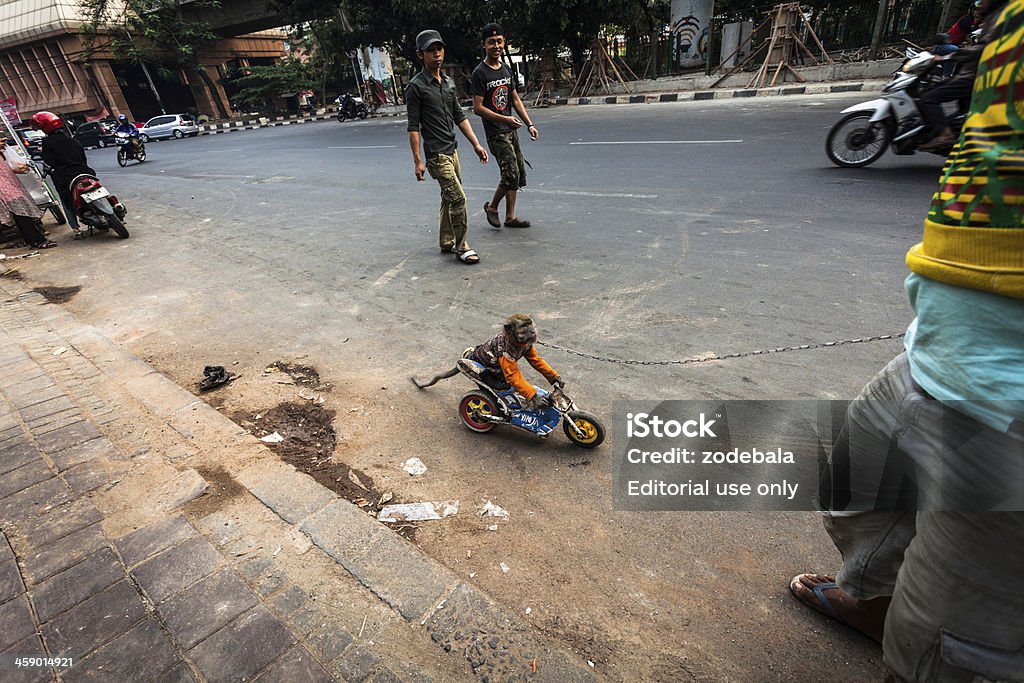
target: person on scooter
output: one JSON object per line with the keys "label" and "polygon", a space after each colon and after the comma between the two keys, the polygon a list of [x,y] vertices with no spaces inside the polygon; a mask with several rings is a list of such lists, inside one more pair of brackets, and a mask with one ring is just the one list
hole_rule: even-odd
{"label": "person on scooter", "polygon": [[955,76],[924,93],[917,103],[924,122],[933,136],[930,140],[917,148],[923,151],[939,151],[951,147],[956,140],[956,136],[948,125],[942,103],[952,101],[965,102],[970,98],[978,68],[980,57],[987,43],[991,40],[992,26],[1006,0],[982,0],[977,9],[981,24],[981,34],[976,44],[964,47],[945,57],[935,57],[936,63],[947,59],[958,64],[959,68]]}
{"label": "person on scooter", "polygon": [[527,402],[527,407],[533,411],[548,406],[548,398],[524,378],[518,367],[518,360],[523,357],[556,388],[561,389],[566,385],[558,373],[541,358],[534,347],[537,337],[536,327],[531,317],[521,313],[512,315],[505,321],[502,331],[490,340],[476,347],[467,358],[482,364],[486,369],[484,380],[488,385],[499,390],[511,385]]}
{"label": "person on scooter", "polygon": [[73,204],[70,184],[75,177],[81,174],[96,175],[94,170],[89,166],[83,145],[68,134],[61,117],[51,112],[43,111],[34,115],[31,119],[33,128],[43,131],[46,135],[42,143],[42,159],[51,169],[50,173],[62,202],[68,223],[74,233],[74,238],[79,239],[85,236],[80,229],[80,225]]}
{"label": "person on scooter", "polygon": [[132,153],[136,157],[141,145],[141,141],[139,135],[138,128],[132,123],[128,119],[124,114],[117,115],[118,125],[114,132],[117,133],[123,133],[127,135],[132,145]]}

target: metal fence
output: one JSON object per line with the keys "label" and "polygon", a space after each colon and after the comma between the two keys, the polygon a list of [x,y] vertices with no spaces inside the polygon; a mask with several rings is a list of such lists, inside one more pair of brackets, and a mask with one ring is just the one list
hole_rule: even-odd
{"label": "metal fence", "polygon": [[[873,2],[847,8],[822,10],[812,20],[815,32],[829,51],[854,49],[870,45],[878,10],[877,4]],[[895,44],[907,40],[919,44],[930,45],[939,28],[938,23],[942,9],[942,3],[931,0],[895,0],[890,6],[881,37],[881,44]]]}

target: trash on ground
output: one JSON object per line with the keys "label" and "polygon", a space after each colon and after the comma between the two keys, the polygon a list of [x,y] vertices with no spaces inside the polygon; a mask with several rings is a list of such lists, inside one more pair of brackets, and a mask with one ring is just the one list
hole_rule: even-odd
{"label": "trash on ground", "polygon": [[498,526],[499,525],[495,524],[487,527],[487,530],[492,531],[496,531],[498,530]]}
{"label": "trash on ground", "polygon": [[58,356],[66,352],[67,348],[62,346],[54,350],[53,353],[54,356]]}
{"label": "trash on ground", "polygon": [[239,375],[228,373],[223,366],[206,366],[203,371],[204,377],[198,384],[200,391],[208,391],[234,380],[238,378]]}
{"label": "trash on ground", "polygon": [[380,509],[377,517],[379,521],[391,523],[411,521],[419,521],[438,520],[445,517],[457,514],[459,507],[459,500],[431,502],[410,503],[387,505]]}
{"label": "trash on ground", "polygon": [[427,471],[427,468],[423,462],[417,457],[411,457],[403,463],[402,469],[412,476],[417,476],[423,474]]}
{"label": "trash on ground", "polygon": [[509,517],[508,511],[493,503],[488,499],[483,506],[477,510],[477,514],[482,517],[487,516],[495,517],[507,520]]}
{"label": "trash on ground", "polygon": [[381,507],[392,500],[394,496],[391,491],[386,491],[388,492],[383,493],[380,498],[377,505],[379,507]]}
{"label": "trash on ground", "polygon": [[261,441],[267,443],[279,443],[284,441],[284,437],[275,431],[273,433],[260,438]]}
{"label": "trash on ground", "polygon": [[502,561],[499,565],[503,573],[507,573],[510,571],[510,567]]}

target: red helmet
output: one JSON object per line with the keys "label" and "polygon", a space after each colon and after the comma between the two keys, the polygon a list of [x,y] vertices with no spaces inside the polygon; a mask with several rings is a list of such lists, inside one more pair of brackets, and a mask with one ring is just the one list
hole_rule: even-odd
{"label": "red helmet", "polygon": [[49,134],[62,127],[64,124],[61,118],[57,115],[51,112],[45,111],[41,111],[31,117],[32,127],[45,133]]}

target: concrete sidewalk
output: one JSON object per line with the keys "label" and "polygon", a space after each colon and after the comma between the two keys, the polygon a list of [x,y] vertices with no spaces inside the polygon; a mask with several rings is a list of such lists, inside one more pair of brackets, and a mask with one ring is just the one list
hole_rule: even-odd
{"label": "concrete sidewalk", "polygon": [[[105,681],[398,681],[501,680],[576,681],[597,680],[587,663],[547,638],[361,510],[278,459],[260,442],[217,411],[37,293],[7,278],[0,281],[0,681],[100,680]],[[16,658],[39,658],[20,668]]]}

